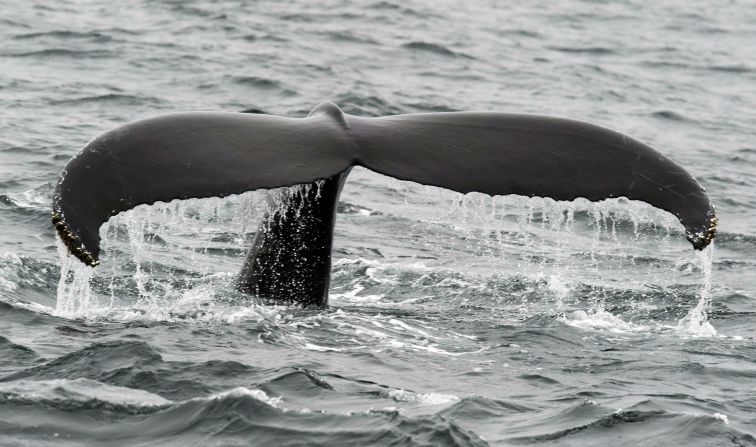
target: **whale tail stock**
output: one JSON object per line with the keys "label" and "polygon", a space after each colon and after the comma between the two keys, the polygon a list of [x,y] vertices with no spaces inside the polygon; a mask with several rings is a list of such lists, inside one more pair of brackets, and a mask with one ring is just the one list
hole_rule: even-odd
{"label": "whale tail stock", "polygon": [[[97,137],[69,162],[56,187],[53,199],[53,223],[69,251],[88,266],[98,264],[100,246],[99,227],[112,216],[139,205],[178,199],[220,197],[249,191],[318,182],[326,194],[309,198],[306,192],[294,194],[277,214],[269,215],[259,230],[237,285],[239,289],[275,299],[322,305],[327,303],[331,242],[336,201],[351,166],[359,165],[388,176],[465,193],[475,191],[491,195],[513,194],[571,200],[581,197],[594,201],[617,197],[643,201],[674,214],[685,228],[687,238],[697,250],[708,246],[716,232],[716,215],[701,185],[680,166],[652,148],[625,135],[587,123],[537,115],[464,112],[414,114],[367,118],[344,114],[335,104],[325,103],[315,108],[307,118],[289,118],[271,115],[222,112],[198,112],[167,114],[126,124]],[[283,243],[296,225],[303,226],[301,244]],[[285,207],[307,205],[305,214],[288,215]],[[302,244],[311,248],[306,257],[299,248]],[[314,259],[314,265],[301,262],[300,258]]]}

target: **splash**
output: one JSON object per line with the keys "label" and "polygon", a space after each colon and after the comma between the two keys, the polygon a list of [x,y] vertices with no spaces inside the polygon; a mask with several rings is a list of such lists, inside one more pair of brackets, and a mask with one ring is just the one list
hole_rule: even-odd
{"label": "splash", "polygon": [[[401,307],[414,306],[489,307],[489,317],[520,320],[543,313],[571,322],[591,320],[590,327],[619,326],[645,327],[648,319],[670,307],[685,312],[694,292],[699,302],[686,318],[673,314],[667,317],[690,333],[714,333],[706,314],[710,305],[711,251],[690,262],[690,248],[675,216],[640,202],[616,199],[596,203],[581,199],[563,203],[546,198],[463,194],[378,176],[380,186],[373,193],[352,198],[347,187],[344,197],[376,210],[366,213],[348,213],[339,218],[349,226],[374,225],[376,248],[362,247],[362,237],[337,239],[336,246],[361,244],[351,251],[357,255],[335,260],[332,278],[332,302],[341,306]],[[94,271],[75,260],[60,245],[61,271],[56,312],[61,315],[89,317],[107,315],[164,320],[187,317],[267,318],[252,303],[233,296],[232,284],[263,215],[278,211],[289,195],[321,184],[247,193],[226,198],[194,199],[139,207],[114,217],[101,228],[103,264]],[[380,255],[385,246],[412,254],[379,259],[368,259],[371,253]],[[230,299],[243,304],[223,310],[221,301]],[[704,286],[700,286],[700,271],[704,272]]]}

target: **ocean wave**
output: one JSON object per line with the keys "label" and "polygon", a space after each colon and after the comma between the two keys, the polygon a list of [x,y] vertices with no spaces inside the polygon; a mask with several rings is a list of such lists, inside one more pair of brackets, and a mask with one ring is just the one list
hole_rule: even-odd
{"label": "ocean wave", "polygon": [[159,98],[126,94],[108,93],[106,94],[87,96],[51,101],[51,104],[58,105],[74,105],[101,104],[109,106],[137,106],[150,104],[153,105],[158,105],[162,102]]}
{"label": "ocean wave", "polygon": [[59,58],[82,59],[96,59],[117,57],[117,53],[110,50],[84,49],[56,48],[44,49],[31,51],[10,53],[6,53],[5,56],[10,57],[24,58],[28,57],[41,58]]}
{"label": "ocean wave", "polygon": [[[441,446],[483,446],[488,444],[473,433],[461,428],[452,421],[440,416],[406,417],[395,409],[371,410],[342,413],[287,409],[281,397],[271,397],[262,390],[238,387],[205,397],[171,402],[152,394],[119,388],[79,379],[74,381],[24,382],[0,386],[0,400],[4,405],[0,412],[4,420],[18,428],[37,426],[33,433],[24,434],[22,439],[58,438],[63,443],[108,441],[109,445],[136,445],[160,443],[164,445],[184,445],[189,440],[207,445],[224,445],[253,441],[262,445],[280,444],[313,446],[341,444],[356,445],[370,445],[378,440],[387,445]],[[5,440],[13,441],[18,431],[6,431],[5,426],[0,427]],[[67,414],[66,418],[60,418],[59,412]]]}
{"label": "ocean wave", "polygon": [[560,52],[571,53],[581,53],[593,55],[611,55],[616,53],[616,50],[610,48],[604,47],[577,47],[555,46],[551,46],[550,49],[555,50]]}
{"label": "ocean wave", "polygon": [[681,113],[669,110],[659,110],[661,111],[656,111],[651,114],[651,116],[665,120],[669,121],[678,122],[685,122],[692,123],[697,121],[692,119],[691,119],[681,114]]}
{"label": "ocean wave", "polygon": [[13,342],[9,339],[0,335],[0,355],[4,360],[2,365],[0,365],[0,376],[10,373],[20,367],[28,367],[40,361],[40,357],[33,349]]}
{"label": "ocean wave", "polygon": [[46,407],[71,413],[92,410],[123,415],[135,415],[152,413],[168,407],[172,402],[154,394],[140,390],[109,385],[93,380],[82,378],[77,378],[72,380],[64,379],[0,382],[0,402],[7,404],[11,403],[15,405],[33,405],[39,407]]}
{"label": "ocean wave", "polygon": [[585,445],[602,442],[610,437],[620,437],[638,445],[677,445],[689,443],[691,439],[705,440],[708,445],[733,442],[737,446],[739,441],[750,443],[755,440],[750,434],[733,429],[729,424],[727,416],[720,413],[703,410],[693,410],[676,407],[666,408],[663,402],[647,401],[635,404],[628,408],[615,409],[611,411],[590,401],[581,404],[556,410],[550,410],[541,415],[530,415],[531,419],[520,424],[516,423],[507,432],[531,432],[526,435],[517,435],[506,438],[507,442],[518,444],[529,444],[536,443],[540,445],[567,442]]}
{"label": "ocean wave", "polygon": [[341,30],[337,31],[327,31],[325,34],[328,38],[336,42],[344,42],[364,44],[373,45],[379,45],[379,42],[370,37],[366,35],[363,35],[355,31]]}
{"label": "ocean wave", "polygon": [[454,51],[443,45],[430,42],[416,41],[412,41],[402,44],[402,48],[404,48],[413,51],[430,53],[441,56],[450,57],[461,57],[471,59],[473,58],[465,53]]}
{"label": "ocean wave", "polygon": [[266,90],[271,89],[281,89],[282,85],[280,81],[273,79],[263,77],[251,76],[236,76],[232,78],[233,82],[238,84]]}
{"label": "ocean wave", "polygon": [[111,42],[114,39],[103,31],[86,31],[64,30],[51,30],[49,31],[35,32],[19,34],[13,36],[13,39],[22,40],[46,38],[49,38],[61,40],[88,40],[99,43]]}

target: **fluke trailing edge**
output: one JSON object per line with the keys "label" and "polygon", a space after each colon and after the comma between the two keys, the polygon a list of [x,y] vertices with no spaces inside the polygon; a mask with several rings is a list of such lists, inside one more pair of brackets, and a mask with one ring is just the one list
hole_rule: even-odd
{"label": "fluke trailing edge", "polygon": [[687,237],[696,249],[704,249],[716,235],[716,215],[701,185],[680,166],[652,148],[632,138],[598,126],[572,120],[535,115],[465,112],[413,114],[368,118],[345,114],[333,103],[318,105],[305,119],[258,114],[211,112],[175,113],[133,122],[109,131],[92,141],[67,165],[56,188],[53,201],[53,223],[71,253],[88,265],[99,263],[99,227],[112,216],[141,204],[192,198],[221,197],[242,192],[323,181],[318,195],[306,192],[292,193],[281,211],[265,217],[238,281],[238,289],[267,298],[319,305],[327,304],[335,204],[351,166],[362,166],[388,176],[465,193],[475,191],[491,195],[513,194],[571,200],[582,197],[594,201],[617,197],[643,201],[674,214],[685,228]]}

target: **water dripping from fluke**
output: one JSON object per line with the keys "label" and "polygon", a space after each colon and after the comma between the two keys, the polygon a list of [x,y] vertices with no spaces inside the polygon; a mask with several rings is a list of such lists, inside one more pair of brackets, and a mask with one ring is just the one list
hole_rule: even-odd
{"label": "water dripping from fluke", "polygon": [[61,267],[60,276],[57,289],[57,302],[55,311],[55,315],[66,317],[72,317],[90,308],[93,304],[93,292],[91,282],[95,274],[94,268],[86,265],[70,254],[63,241],[56,235],[56,245]]}
{"label": "water dripping from fluke", "polygon": [[697,266],[703,273],[703,277],[700,292],[699,300],[695,307],[689,311],[687,315],[679,321],[677,327],[681,332],[695,336],[707,337],[716,336],[717,332],[709,320],[709,313],[711,309],[712,301],[711,293],[713,261],[714,243],[712,243],[702,251],[696,251],[696,262]]}
{"label": "water dripping from fluke", "polygon": [[[411,295],[404,297],[403,281],[410,292],[432,297],[431,306],[445,306],[449,293],[469,294],[465,302],[502,308],[517,307],[524,316],[542,313],[568,315],[571,322],[588,319],[588,327],[613,326],[615,319],[633,327],[648,327],[647,313],[617,310],[643,306],[650,287],[669,291],[682,284],[687,290],[698,286],[700,279],[681,270],[679,265],[690,264],[690,249],[681,239],[679,225],[673,215],[640,202],[617,198],[595,203],[584,199],[568,202],[518,196],[488,196],[476,193],[465,194],[393,179],[364,171],[385,188],[387,182],[395,199],[382,204],[365,202],[378,212],[350,216],[348,225],[368,225],[377,231],[392,232],[389,244],[399,243],[403,252],[434,250],[428,261],[430,280],[414,276],[411,258],[380,259],[367,273],[334,257],[336,292],[354,290],[354,297],[337,302],[338,306],[366,300],[372,306],[414,302]],[[102,245],[108,255],[97,270],[82,265],[58,241],[61,269],[56,314],[67,317],[110,318],[116,315],[161,320],[219,308],[214,301],[232,295],[232,282],[261,217],[282,204],[292,188],[255,192],[219,199],[193,199],[138,207],[113,217],[101,227]],[[681,321],[679,312],[665,327],[676,324],[685,334],[716,334],[706,314],[710,305],[711,249],[696,254],[696,269],[704,273],[698,305]],[[241,304],[257,312],[260,303],[253,299]],[[374,272],[392,276],[392,281],[377,281]],[[527,290],[521,291],[510,283],[523,280]],[[407,229],[406,234],[394,234],[397,224]],[[360,245],[353,237],[346,243]],[[354,250],[362,256],[370,251]],[[652,321],[650,327],[661,327]]]}

